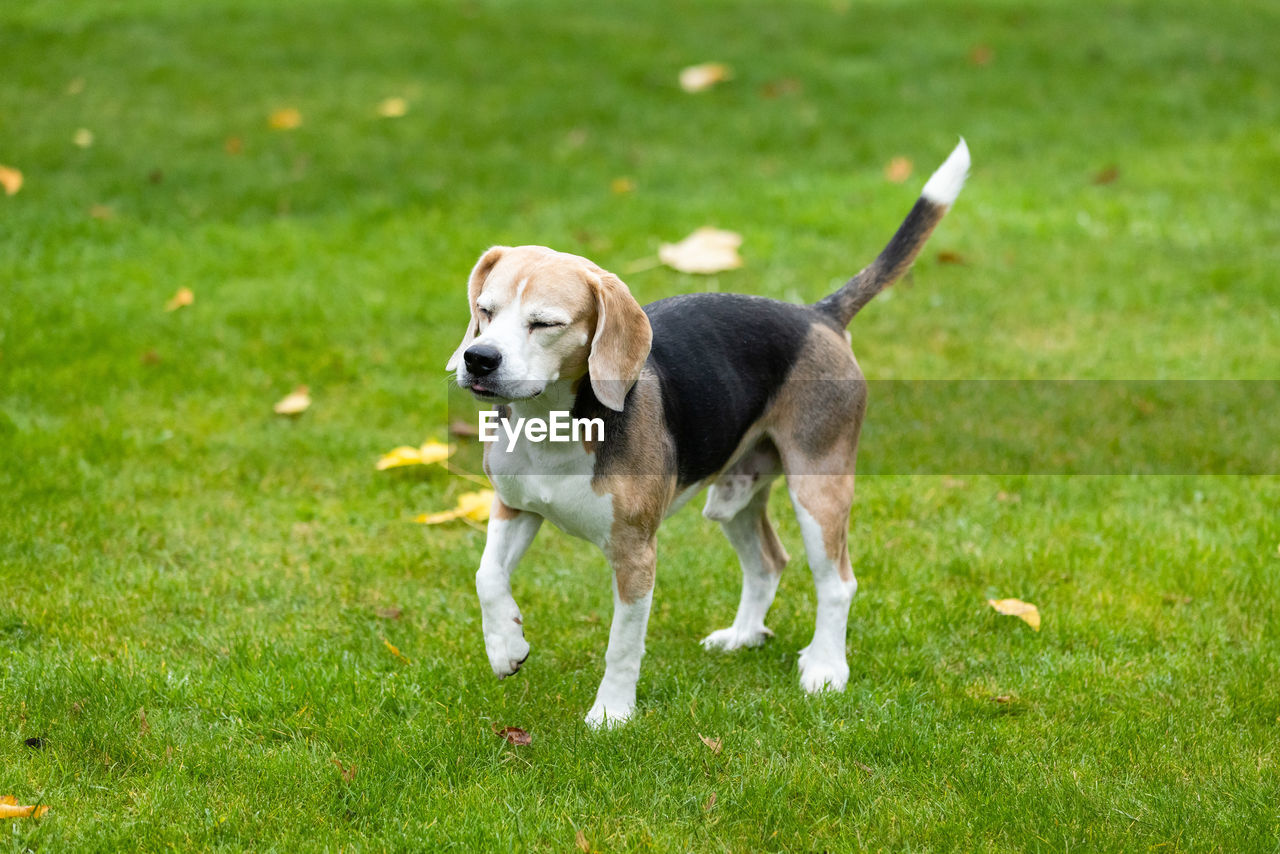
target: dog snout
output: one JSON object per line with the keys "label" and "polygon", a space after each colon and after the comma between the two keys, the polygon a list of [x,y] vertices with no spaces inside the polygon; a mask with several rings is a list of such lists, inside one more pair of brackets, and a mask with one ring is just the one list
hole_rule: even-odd
{"label": "dog snout", "polygon": [[479,377],[486,376],[494,372],[502,362],[502,353],[496,348],[489,345],[476,345],[467,349],[463,355],[464,364],[469,372],[474,376]]}

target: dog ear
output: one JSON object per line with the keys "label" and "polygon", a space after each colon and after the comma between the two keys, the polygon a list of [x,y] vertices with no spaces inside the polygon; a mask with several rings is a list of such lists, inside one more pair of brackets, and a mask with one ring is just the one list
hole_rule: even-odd
{"label": "dog ear", "polygon": [[502,246],[494,246],[487,250],[481,257],[470,274],[468,290],[468,301],[470,317],[466,331],[460,344],[446,363],[446,371],[455,372],[463,354],[478,334],[478,319],[475,307],[475,303],[489,274],[508,247]]}
{"label": "dog ear", "polygon": [[627,393],[639,377],[651,348],[652,332],[648,318],[623,282],[617,276],[604,271],[588,270],[586,276],[595,293],[597,308],[597,323],[588,358],[588,371],[594,393],[599,401],[612,410],[622,411]]}

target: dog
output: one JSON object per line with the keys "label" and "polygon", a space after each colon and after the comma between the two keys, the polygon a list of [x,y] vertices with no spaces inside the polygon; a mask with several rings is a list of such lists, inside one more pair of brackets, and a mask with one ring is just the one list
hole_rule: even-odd
{"label": "dog", "polygon": [[706,486],[705,517],[719,521],[739,559],[744,583],[734,622],[701,641],[707,649],[727,651],[762,645],[772,634],[764,623],[788,557],[766,514],[771,482],[784,475],[817,591],[814,636],[798,657],[801,688],[808,692],[842,691],[847,683],[846,628],[856,584],[846,542],[854,489],[855,455],[867,401],[866,381],[851,351],[847,325],[866,303],[905,272],[960,193],[971,161],[963,139],[928,181],[913,207],[877,259],[833,293],[808,307],[744,294],[691,293],[640,306],[620,278],[582,257],[539,246],[493,247],[484,252],[468,278],[470,321],[446,368],[479,400],[492,402],[504,426],[565,411],[603,423],[603,437],[556,443],[532,441],[529,434],[485,445],[484,468],[496,491],[476,580],[487,658],[499,679],[516,673],[531,651],[509,578],[545,519],[600,548],[611,565],[614,609],[601,684],[585,722],[592,728],[622,723],[632,716],[654,586],[659,524]]}

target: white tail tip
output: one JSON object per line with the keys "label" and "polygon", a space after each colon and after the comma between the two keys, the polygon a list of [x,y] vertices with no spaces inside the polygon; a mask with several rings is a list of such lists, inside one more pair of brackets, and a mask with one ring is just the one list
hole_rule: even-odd
{"label": "white tail tip", "polygon": [[968,148],[962,137],[959,143],[946,160],[933,174],[926,183],[921,193],[922,197],[935,204],[950,207],[958,196],[966,180],[970,164],[970,156]]}

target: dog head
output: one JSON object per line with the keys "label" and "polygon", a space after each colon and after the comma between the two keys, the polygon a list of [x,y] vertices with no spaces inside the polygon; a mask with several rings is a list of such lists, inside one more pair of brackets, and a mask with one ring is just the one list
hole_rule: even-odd
{"label": "dog head", "polygon": [[537,397],[551,382],[589,377],[595,396],[609,408],[621,412],[627,393],[639,376],[649,352],[652,336],[649,320],[622,281],[585,258],[537,246],[507,247],[497,246],[484,253],[470,275],[468,291],[471,316],[465,335],[446,367],[456,373],[458,385],[485,399],[516,400]]}

